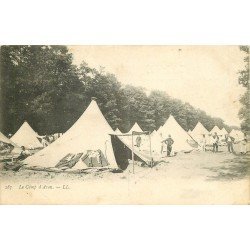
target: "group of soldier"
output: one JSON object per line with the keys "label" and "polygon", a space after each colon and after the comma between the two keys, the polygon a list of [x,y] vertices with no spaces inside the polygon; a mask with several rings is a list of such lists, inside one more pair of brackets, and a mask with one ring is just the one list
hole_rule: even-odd
{"label": "group of soldier", "polygon": [[[244,137],[239,140],[237,140],[232,136],[230,134],[226,134],[223,140],[220,140],[220,139],[217,133],[215,132],[211,137],[212,151],[213,153],[217,153],[219,148],[220,142],[223,141],[226,143],[227,147],[229,153],[235,153],[234,146],[234,144],[239,144],[239,150],[241,154],[246,154],[247,150],[247,135],[248,134],[244,133]],[[200,142],[200,146],[202,151],[206,151],[207,141],[206,142],[206,137],[204,134]]]}

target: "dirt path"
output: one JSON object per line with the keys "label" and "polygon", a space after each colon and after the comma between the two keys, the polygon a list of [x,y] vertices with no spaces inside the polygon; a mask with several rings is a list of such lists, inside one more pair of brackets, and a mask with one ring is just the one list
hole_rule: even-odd
{"label": "dirt path", "polygon": [[[135,174],[132,173],[132,165],[123,173],[112,173],[108,172],[87,174],[77,174],[36,172],[22,169],[16,172],[1,170],[0,174],[2,190],[1,197],[3,203],[13,203],[14,198],[17,203],[39,203],[46,204],[50,203],[61,204],[84,204],[88,203],[107,204],[245,204],[249,202],[249,197],[250,155],[238,156],[224,152],[214,154],[211,152],[193,152],[189,154],[179,154],[175,157],[166,159],[167,163],[161,163],[152,169],[145,167],[135,166]],[[35,191],[30,188],[19,189],[20,185],[24,186],[28,185],[37,187]],[[50,190],[39,189],[39,185],[51,186]],[[3,189],[8,185],[13,185],[13,191]],[[62,188],[68,186],[68,189]]]}

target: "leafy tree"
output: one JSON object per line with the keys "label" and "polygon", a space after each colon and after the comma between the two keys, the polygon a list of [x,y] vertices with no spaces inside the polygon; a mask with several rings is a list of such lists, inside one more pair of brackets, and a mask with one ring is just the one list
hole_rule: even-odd
{"label": "leafy tree", "polygon": [[246,54],[246,55],[244,58],[245,65],[244,69],[239,72],[239,84],[246,88],[246,90],[244,94],[240,99],[240,101],[242,105],[242,107],[239,112],[239,117],[242,121],[241,126],[243,130],[250,131],[250,99],[249,101],[250,95],[249,76],[250,67],[249,58],[249,46],[240,46],[240,50]]}
{"label": "leafy tree", "polygon": [[[77,109],[80,99],[76,97],[77,90],[81,85],[76,73],[76,67],[72,65],[72,55],[68,53],[67,47],[63,46],[2,46],[0,55],[1,79],[1,90],[3,98],[2,103],[3,123],[1,123],[1,129],[6,132],[15,132],[25,119],[41,134],[48,133],[60,132],[65,130],[79,114],[71,111]],[[70,111],[67,100],[71,100],[70,107]]]}
{"label": "leafy tree", "polygon": [[109,122],[114,130],[119,124],[121,120],[117,102],[118,97],[121,84],[117,80],[115,76],[111,74],[107,74],[102,70],[91,69],[86,63],[82,63],[78,71],[78,75],[84,87],[84,90],[82,94],[86,101],[88,105],[92,97],[96,97],[98,101],[98,104],[105,117]]}
{"label": "leafy tree", "polygon": [[[195,108],[188,103],[184,103],[177,99],[172,98],[164,92],[160,91],[151,91],[148,97],[143,88],[129,85],[123,85],[118,81],[114,75],[105,72],[104,68],[97,69],[89,67],[84,61],[78,68],[72,62],[72,54],[69,53],[66,46],[2,46],[0,52],[0,67],[1,107],[0,112],[1,117],[0,128],[3,133],[14,133],[26,119],[39,134],[49,134],[57,132],[63,132],[70,128],[88,106],[92,97],[96,97],[99,107],[114,130],[118,127],[124,132],[128,132],[136,121],[145,130],[151,131],[158,128],[165,123],[171,113],[185,130],[193,129],[199,120],[210,131],[215,125],[228,128],[222,119],[209,116],[203,111]],[[246,76],[246,72],[244,71],[239,81],[244,86],[250,86],[245,83]],[[249,104],[249,100],[246,94],[242,99],[242,103]],[[243,118],[245,119],[247,111],[246,107],[240,111]]]}

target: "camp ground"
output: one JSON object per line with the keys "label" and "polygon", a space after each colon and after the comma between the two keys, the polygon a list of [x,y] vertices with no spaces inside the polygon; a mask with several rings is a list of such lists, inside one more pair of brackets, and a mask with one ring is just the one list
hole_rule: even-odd
{"label": "camp ground", "polygon": [[[80,172],[89,169],[98,169],[102,168],[115,169],[125,169],[129,164],[129,160],[137,160],[149,165],[151,164],[151,157],[136,150],[130,142],[134,135],[128,133],[123,136],[122,134],[117,135],[117,130],[115,134],[101,112],[94,98],[88,107],[82,115],[71,128],[53,143],[24,161],[26,168],[37,170],[53,171],[58,172],[62,171],[67,172]],[[135,125],[135,129],[139,127]],[[142,132],[134,132],[137,133],[144,133]]]}
{"label": "camp ground", "polygon": [[[30,126],[26,120],[15,134],[9,139],[1,133],[1,142],[14,147],[13,152],[20,150],[20,145],[30,149],[39,148],[38,152],[27,158],[21,163],[23,168],[38,171],[58,172],[81,173],[90,171],[101,171],[106,170],[110,171],[119,169],[124,171],[132,164],[133,170],[139,162],[141,166],[150,167],[156,166],[160,162],[165,162],[164,156],[167,152],[167,148],[164,140],[171,136],[174,141],[171,156],[178,156],[182,153],[191,153],[196,151],[203,136],[209,138],[209,132],[199,121],[192,131],[186,132],[176,120],[173,115],[170,115],[164,124],[159,127],[158,131],[143,131],[137,122],[134,124],[128,133],[122,133],[118,128],[114,131],[107,121],[99,108],[95,98],[92,98],[92,100],[87,108],[76,122],[64,134],[60,133],[56,133],[56,139],[50,144],[43,145],[39,142],[46,136],[39,136]],[[232,130],[230,134],[239,140],[244,134],[240,131]],[[218,132],[219,135],[228,132],[224,129],[220,130],[216,125],[210,133]],[[138,146],[138,138],[140,138],[140,142]],[[209,139],[207,144],[209,145]]]}
{"label": "camp ground", "polygon": [[[238,111],[232,108],[228,95],[231,90],[235,97],[238,93],[231,84],[237,78],[229,68],[241,59],[227,57],[232,54],[228,49],[224,55],[221,47],[215,55],[216,48],[199,47],[197,54],[194,47],[176,46],[171,47],[161,46],[155,48],[132,46],[101,46],[97,49],[83,46],[38,46],[1,46],[0,55],[2,59],[0,65],[4,95],[3,102],[5,108],[0,127],[0,182],[26,184],[37,185],[48,184],[52,186],[50,193],[39,191],[32,193],[19,191],[15,197],[22,204],[21,197],[28,203],[37,200],[47,204],[51,199],[51,194],[60,203],[77,204],[80,199],[81,203],[122,204],[141,204],[188,203],[197,204],[199,200],[210,203],[232,201],[236,197],[239,201],[246,188],[244,184],[249,179],[249,133],[245,118],[237,115]],[[1,190],[1,200],[12,199],[14,195]],[[63,185],[69,186],[67,191],[60,193]],[[218,61],[224,62],[223,67],[219,67]],[[90,55],[94,62],[87,62]],[[225,65],[228,60],[232,60],[229,65]],[[212,197],[218,192],[216,200]],[[242,188],[237,188],[236,181]],[[219,78],[216,72],[220,72]]]}

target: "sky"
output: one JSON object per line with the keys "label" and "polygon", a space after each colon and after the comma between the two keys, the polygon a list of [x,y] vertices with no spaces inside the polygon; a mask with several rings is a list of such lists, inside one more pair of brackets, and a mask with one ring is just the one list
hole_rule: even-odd
{"label": "sky", "polygon": [[152,90],[161,90],[173,97],[189,103],[195,107],[205,111],[209,115],[222,118],[228,125],[240,126],[240,121],[238,117],[238,112],[241,106],[239,102],[239,98],[244,92],[244,88],[238,84],[238,71],[244,67],[243,56],[245,55],[240,51],[238,46],[68,46],[69,50],[73,55],[73,62],[79,66],[83,60],[90,66],[97,68],[104,67],[106,72],[114,74],[121,83],[144,87],[148,94]]}

